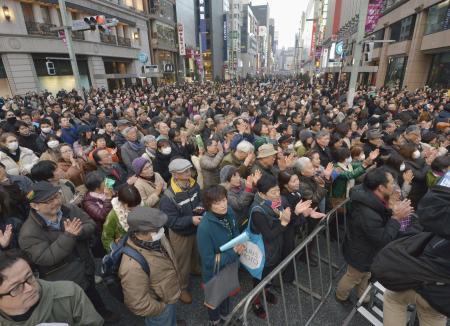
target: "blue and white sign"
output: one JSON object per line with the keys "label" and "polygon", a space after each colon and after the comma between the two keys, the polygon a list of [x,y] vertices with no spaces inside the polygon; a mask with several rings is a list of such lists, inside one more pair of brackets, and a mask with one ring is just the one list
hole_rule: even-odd
{"label": "blue and white sign", "polygon": [[140,54],[139,52],[138,59],[140,62],[140,63],[144,64],[148,62],[148,55],[146,53],[142,52]]}
{"label": "blue and white sign", "polygon": [[337,55],[342,56],[343,54],[343,42],[341,41],[337,43],[335,49]]}

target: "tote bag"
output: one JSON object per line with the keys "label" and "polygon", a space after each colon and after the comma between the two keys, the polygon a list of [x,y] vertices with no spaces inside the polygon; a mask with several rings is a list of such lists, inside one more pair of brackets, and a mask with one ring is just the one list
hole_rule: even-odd
{"label": "tote bag", "polygon": [[262,208],[258,206],[254,206],[249,215],[249,219],[247,227],[245,231],[249,235],[249,240],[245,244],[245,249],[240,256],[240,262],[254,278],[261,280],[264,266],[265,262],[265,251],[263,239],[261,234],[255,234],[251,232],[251,217],[253,212],[257,210],[261,212],[265,212]]}

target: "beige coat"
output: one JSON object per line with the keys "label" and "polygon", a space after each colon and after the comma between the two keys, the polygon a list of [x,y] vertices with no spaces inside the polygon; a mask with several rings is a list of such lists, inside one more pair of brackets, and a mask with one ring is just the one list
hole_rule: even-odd
{"label": "beige coat", "polygon": [[[161,195],[167,187],[167,185],[160,175],[160,174],[155,172],[155,183],[152,182],[139,177],[136,181],[134,185],[138,190],[141,196],[143,202],[145,206],[152,207],[156,207],[159,203],[160,197]],[[159,194],[156,193],[156,184],[163,182],[163,191]]]}
{"label": "beige coat", "polygon": [[130,238],[126,244],[142,253],[150,268],[150,277],[146,274],[137,261],[123,254],[118,273],[120,278],[124,296],[124,303],[135,315],[146,317],[152,317],[160,315],[166,307],[166,304],[172,304],[177,302],[181,292],[179,274],[172,249],[168,240],[163,236],[161,243],[167,253],[167,255],[159,251],[143,249],[134,244]]}

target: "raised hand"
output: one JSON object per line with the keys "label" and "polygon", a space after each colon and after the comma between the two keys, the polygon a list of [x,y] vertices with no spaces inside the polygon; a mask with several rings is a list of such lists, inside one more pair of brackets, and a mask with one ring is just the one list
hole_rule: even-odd
{"label": "raised hand", "polygon": [[0,232],[0,246],[1,248],[5,248],[8,247],[11,241],[13,232],[12,233],[13,229],[11,224],[8,224],[6,227],[4,233],[1,229]]}
{"label": "raised hand", "polygon": [[74,236],[78,236],[81,232],[82,228],[82,223],[80,219],[79,218],[75,218],[72,220],[65,220],[64,223],[64,231]]}
{"label": "raised hand", "polygon": [[392,208],[392,213],[393,211],[392,218],[393,218],[397,220],[401,220],[409,216],[414,210],[412,206],[411,205],[411,201],[409,200],[404,200],[394,203],[394,204]]}
{"label": "raised hand", "polygon": [[408,170],[403,173],[403,179],[406,184],[411,184],[412,181],[414,177],[413,172],[410,170]]}
{"label": "raised hand", "polygon": [[379,155],[380,153],[379,149],[375,149],[374,151],[370,152],[369,157],[370,160],[372,161],[376,159]]}
{"label": "raised hand", "polygon": [[280,214],[280,220],[282,225],[285,226],[288,224],[289,224],[291,217],[291,212],[290,208],[285,208]]}
{"label": "raised hand", "polygon": [[313,218],[314,219],[321,219],[326,216],[326,214],[319,212],[315,211],[318,209],[316,208],[310,212],[309,217]]}
{"label": "raised hand", "polygon": [[305,201],[301,201],[298,203],[297,204],[295,208],[295,214],[298,215],[303,214],[309,210],[307,209],[310,209],[312,202],[312,200],[307,200]]}
{"label": "raised hand", "polygon": [[235,252],[236,253],[239,255],[243,254],[242,253],[246,248],[245,244],[238,244],[240,245],[236,245],[233,249]]}
{"label": "raised hand", "polygon": [[330,179],[331,175],[333,171],[334,167],[332,163],[329,163],[324,171],[324,175],[327,180]]}
{"label": "raised hand", "polygon": [[253,175],[249,175],[246,179],[246,183],[245,184],[246,188],[248,188],[252,189],[254,184],[254,177]]}
{"label": "raised hand", "polygon": [[259,169],[255,171],[253,175],[253,183],[255,186],[260,179],[261,179],[262,175],[261,171]]}

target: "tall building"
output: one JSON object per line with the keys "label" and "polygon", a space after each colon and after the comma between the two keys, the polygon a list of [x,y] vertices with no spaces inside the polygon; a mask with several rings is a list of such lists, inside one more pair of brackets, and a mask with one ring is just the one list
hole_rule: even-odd
{"label": "tall building", "polygon": [[[196,0],[176,0],[176,8],[178,28],[182,28],[183,32],[185,55],[180,55],[178,70],[181,70],[180,75],[186,78],[186,80],[191,81],[195,79],[197,68],[195,61],[195,52],[197,51],[198,35],[198,25],[195,19],[196,15],[196,8],[195,4]],[[181,41],[179,37],[177,41]]]}
{"label": "tall building", "polygon": [[258,22],[253,12],[250,4],[243,4],[242,7],[242,16],[241,43],[241,54],[242,66],[240,69],[240,76],[255,75],[257,71],[258,45]]}
{"label": "tall building", "polygon": [[239,67],[242,66],[241,55],[241,30],[243,21],[242,14],[242,6],[240,0],[229,0],[229,10],[227,14],[224,14],[224,51],[227,50],[228,54],[224,61],[225,70],[224,68],[224,75],[225,79],[235,79],[239,74]]}
{"label": "tall building", "polygon": [[196,19],[198,23],[199,42],[201,47],[202,55],[202,62],[205,80],[213,80],[216,78],[222,79],[224,75],[224,58],[228,56],[224,52],[224,14],[226,14],[229,9],[229,0],[196,0]]}
{"label": "tall building", "polygon": [[[62,26],[62,20],[56,1],[32,1],[4,0],[2,3],[3,9],[0,16],[0,95],[23,94],[32,91],[48,90],[56,92],[62,88],[71,89],[76,86],[68,56],[68,51],[64,41],[53,28]],[[117,26],[112,28],[110,33],[96,31],[73,32],[72,36],[82,84],[84,88],[97,87],[113,88],[143,82],[142,64],[137,60],[140,54],[149,57],[149,43],[145,0],[112,0],[108,1],[92,0],[74,0],[66,3],[69,20],[76,20],[88,16],[103,14],[107,17],[117,18],[119,22]],[[46,64],[50,60],[54,65],[56,70],[48,72]]]}
{"label": "tall building", "polygon": [[150,38],[151,42],[150,43],[152,62],[158,66],[158,70],[163,74],[162,79],[165,82],[176,82],[178,70],[177,59],[178,49],[176,35],[176,13],[175,0],[148,0],[149,26]]}
{"label": "tall building", "polygon": [[252,11],[258,22],[258,64],[257,71],[259,74],[263,74],[268,73],[270,45],[269,40],[269,21],[270,13],[268,4],[265,5],[251,6]]}

